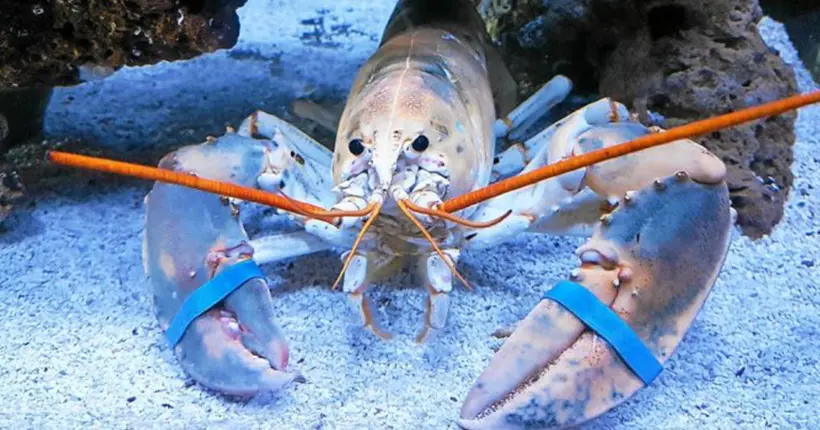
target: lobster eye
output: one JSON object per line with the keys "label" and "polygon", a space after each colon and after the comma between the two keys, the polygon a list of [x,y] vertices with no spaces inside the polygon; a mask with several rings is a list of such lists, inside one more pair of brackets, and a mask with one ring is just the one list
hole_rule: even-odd
{"label": "lobster eye", "polygon": [[412,147],[415,151],[419,152],[423,152],[424,151],[428,148],[429,144],[429,139],[424,135],[419,135],[412,143]]}
{"label": "lobster eye", "polygon": [[350,152],[354,155],[356,156],[361,155],[364,151],[364,146],[362,140],[357,138],[358,139],[352,139],[349,143],[348,147]]}

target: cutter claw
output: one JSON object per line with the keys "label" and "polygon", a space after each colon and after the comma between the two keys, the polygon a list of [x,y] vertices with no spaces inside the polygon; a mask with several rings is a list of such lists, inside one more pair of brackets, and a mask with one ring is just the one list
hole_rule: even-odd
{"label": "cutter claw", "polygon": [[[569,307],[549,299],[540,301],[504,344],[470,391],[462,408],[460,426],[470,429],[549,429],[581,424],[617,406],[650,382],[659,370],[635,367],[635,356],[619,348],[624,343],[606,334],[620,320],[646,349],[653,362],[662,364],[672,355],[706,299],[722,266],[731,237],[731,213],[726,184],[704,184],[693,181],[681,181],[673,174],[660,180],[664,192],[658,192],[653,182],[632,195],[629,207],[621,206],[613,212],[608,226],[598,226],[592,239],[582,248],[585,257],[574,278],[595,298],[578,300],[582,307],[596,299],[603,304],[603,313],[618,319],[601,326],[582,318]],[[633,344],[632,352],[641,348]]]}

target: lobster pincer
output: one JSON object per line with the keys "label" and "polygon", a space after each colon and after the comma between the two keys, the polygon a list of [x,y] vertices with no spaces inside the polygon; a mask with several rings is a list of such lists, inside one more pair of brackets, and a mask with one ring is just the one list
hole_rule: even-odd
{"label": "lobster pincer", "polygon": [[[723,163],[700,146],[687,139],[589,167],[578,178],[577,186],[591,189],[611,211],[592,204],[568,209],[559,202],[543,216],[534,216],[530,229],[561,233],[555,227],[571,230],[570,219],[582,224],[593,218],[599,219],[588,242],[577,249],[579,266],[563,281],[554,286],[544,285],[545,296],[514,330],[471,389],[462,408],[460,425],[469,429],[516,429],[559,428],[583,423],[621,403],[655,378],[689,329],[714,284],[728,249],[733,221]],[[571,141],[552,141],[578,154],[627,141],[652,131],[636,123],[626,121],[590,126]],[[521,190],[537,201],[548,197],[530,189]],[[518,213],[531,211],[533,203],[520,206]],[[563,216],[561,224],[548,218]]]}
{"label": "lobster pincer", "polygon": [[[270,286],[257,264],[324,250],[328,246],[304,232],[281,234],[250,240],[241,223],[238,202],[228,198],[176,185],[157,183],[146,198],[146,225],[143,248],[144,266],[154,288],[154,299],[158,320],[185,371],[201,384],[221,392],[239,395],[252,395],[262,391],[276,391],[292,382],[304,379],[298,373],[288,371],[288,346],[274,319]],[[260,122],[255,113],[239,133],[232,132],[199,145],[187,146],[165,156],[159,163],[160,168],[257,188],[274,183],[277,188],[289,180],[288,189],[306,199],[321,199],[322,194],[308,195],[300,185],[312,179],[313,171],[293,155],[297,149],[284,135],[253,138],[250,133],[268,132],[270,119],[264,116]]]}

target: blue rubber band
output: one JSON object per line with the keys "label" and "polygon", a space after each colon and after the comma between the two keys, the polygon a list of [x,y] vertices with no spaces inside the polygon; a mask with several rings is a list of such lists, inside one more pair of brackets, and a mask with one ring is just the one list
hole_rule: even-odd
{"label": "blue rubber band", "polygon": [[264,274],[256,263],[252,260],[246,260],[235,264],[225,269],[212,279],[195,290],[186,298],[165,333],[172,348],[179,342],[190,324],[198,317],[213,307],[246,282],[256,278],[263,278]]}
{"label": "blue rubber band", "polygon": [[552,300],[560,304],[573,314],[592,330],[609,343],[629,368],[642,380],[645,385],[649,385],[663,370],[663,366],[626,322],[583,286],[569,281],[561,281],[544,294],[544,298]]}

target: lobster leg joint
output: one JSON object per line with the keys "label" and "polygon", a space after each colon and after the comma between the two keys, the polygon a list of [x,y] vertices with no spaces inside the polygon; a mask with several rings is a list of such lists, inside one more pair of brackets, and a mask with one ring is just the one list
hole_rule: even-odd
{"label": "lobster leg joint", "polygon": [[[425,300],[424,326],[416,337],[418,344],[426,341],[432,331],[445,327],[449,306],[449,294],[452,290],[453,284],[453,275],[448,266],[437,253],[431,253],[426,258],[427,289],[429,294]],[[445,256],[454,267],[457,262],[459,254],[458,249],[444,249],[443,252]]]}
{"label": "lobster leg joint", "polygon": [[[368,275],[368,259],[366,255],[356,253],[351,259],[347,270],[344,275],[343,287],[343,291],[347,294],[348,300],[354,312],[360,315],[362,326],[377,336],[386,339],[390,339],[391,335],[379,328],[374,316],[372,308],[372,304],[365,294],[369,286]],[[342,253],[342,261],[344,261],[349,257],[349,252]]]}

